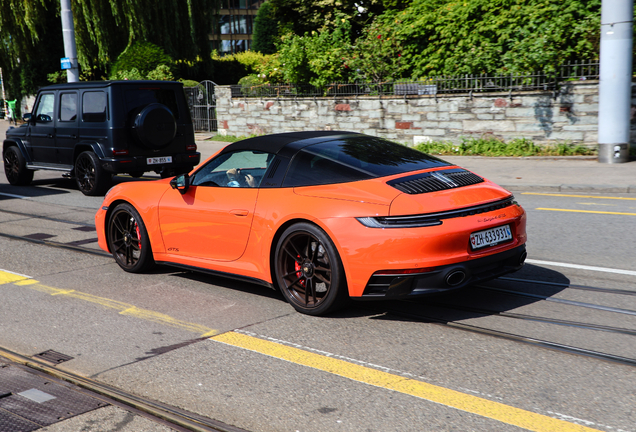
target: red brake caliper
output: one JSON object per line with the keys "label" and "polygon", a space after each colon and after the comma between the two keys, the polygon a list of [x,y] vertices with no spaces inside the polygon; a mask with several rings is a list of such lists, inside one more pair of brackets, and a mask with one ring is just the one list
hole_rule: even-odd
{"label": "red brake caliper", "polygon": [[139,227],[137,223],[135,221],[135,227],[136,233],[138,237],[139,241],[138,242],[138,246],[141,251],[142,244],[141,246],[141,237]]}
{"label": "red brake caliper", "polygon": [[[299,261],[295,261],[295,270],[297,271],[296,276],[300,278],[301,277],[302,277],[303,272],[302,274],[301,265],[297,262]],[[305,280],[301,280],[298,282],[304,289],[305,285]],[[301,258],[299,254],[297,257],[297,258]]]}

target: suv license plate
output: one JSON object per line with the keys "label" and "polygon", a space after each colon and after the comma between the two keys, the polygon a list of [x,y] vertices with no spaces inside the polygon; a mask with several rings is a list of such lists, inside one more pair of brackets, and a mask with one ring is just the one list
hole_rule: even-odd
{"label": "suv license plate", "polygon": [[509,225],[505,225],[498,227],[473,233],[470,236],[470,243],[473,250],[489,246],[493,246],[499,243],[512,239],[512,234]]}
{"label": "suv license plate", "polygon": [[148,165],[157,164],[172,163],[172,159],[171,155],[166,157],[159,157],[147,158],[147,163]]}

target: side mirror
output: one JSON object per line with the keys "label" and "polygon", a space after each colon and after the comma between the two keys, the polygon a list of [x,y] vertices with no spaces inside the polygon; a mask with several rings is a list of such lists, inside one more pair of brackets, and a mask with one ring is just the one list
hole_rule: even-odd
{"label": "side mirror", "polygon": [[25,113],[23,116],[23,121],[27,123],[31,123],[32,119],[32,114],[30,113]]}
{"label": "side mirror", "polygon": [[170,181],[170,185],[173,189],[177,189],[182,195],[186,193],[189,188],[190,184],[190,179],[188,174],[183,174],[174,178]]}

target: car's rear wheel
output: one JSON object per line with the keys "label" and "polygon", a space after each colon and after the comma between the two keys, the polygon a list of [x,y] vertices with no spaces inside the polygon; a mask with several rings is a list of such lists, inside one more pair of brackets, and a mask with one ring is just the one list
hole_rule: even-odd
{"label": "car's rear wheel", "polygon": [[103,169],[97,156],[91,151],[85,151],[78,156],[75,163],[75,177],[79,189],[84,195],[91,196],[103,195],[108,189],[111,183],[112,178],[111,174],[107,172]]}
{"label": "car's rear wheel", "polygon": [[118,265],[125,271],[133,273],[138,273],[148,269],[154,264],[154,261],[149,239],[146,229],[141,217],[134,207],[129,204],[126,203],[117,205],[111,214],[108,220],[108,224],[107,239],[109,248]]}
{"label": "car's rear wheel", "polygon": [[33,180],[34,171],[27,169],[25,160],[18,148],[14,146],[9,146],[4,153],[4,166],[6,178],[11,185],[27,185]]}
{"label": "car's rear wheel", "polygon": [[298,223],[291,226],[284,231],[277,244],[275,252],[275,273],[277,283],[288,302],[299,312],[311,315],[322,315],[335,310],[343,305],[347,297],[346,285],[343,266],[333,243],[324,231],[310,223]]}

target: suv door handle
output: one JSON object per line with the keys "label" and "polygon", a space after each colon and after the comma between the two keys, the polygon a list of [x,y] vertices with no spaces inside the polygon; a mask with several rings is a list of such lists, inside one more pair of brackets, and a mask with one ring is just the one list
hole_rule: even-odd
{"label": "suv door handle", "polygon": [[53,134],[48,134],[48,138],[53,138]]}

